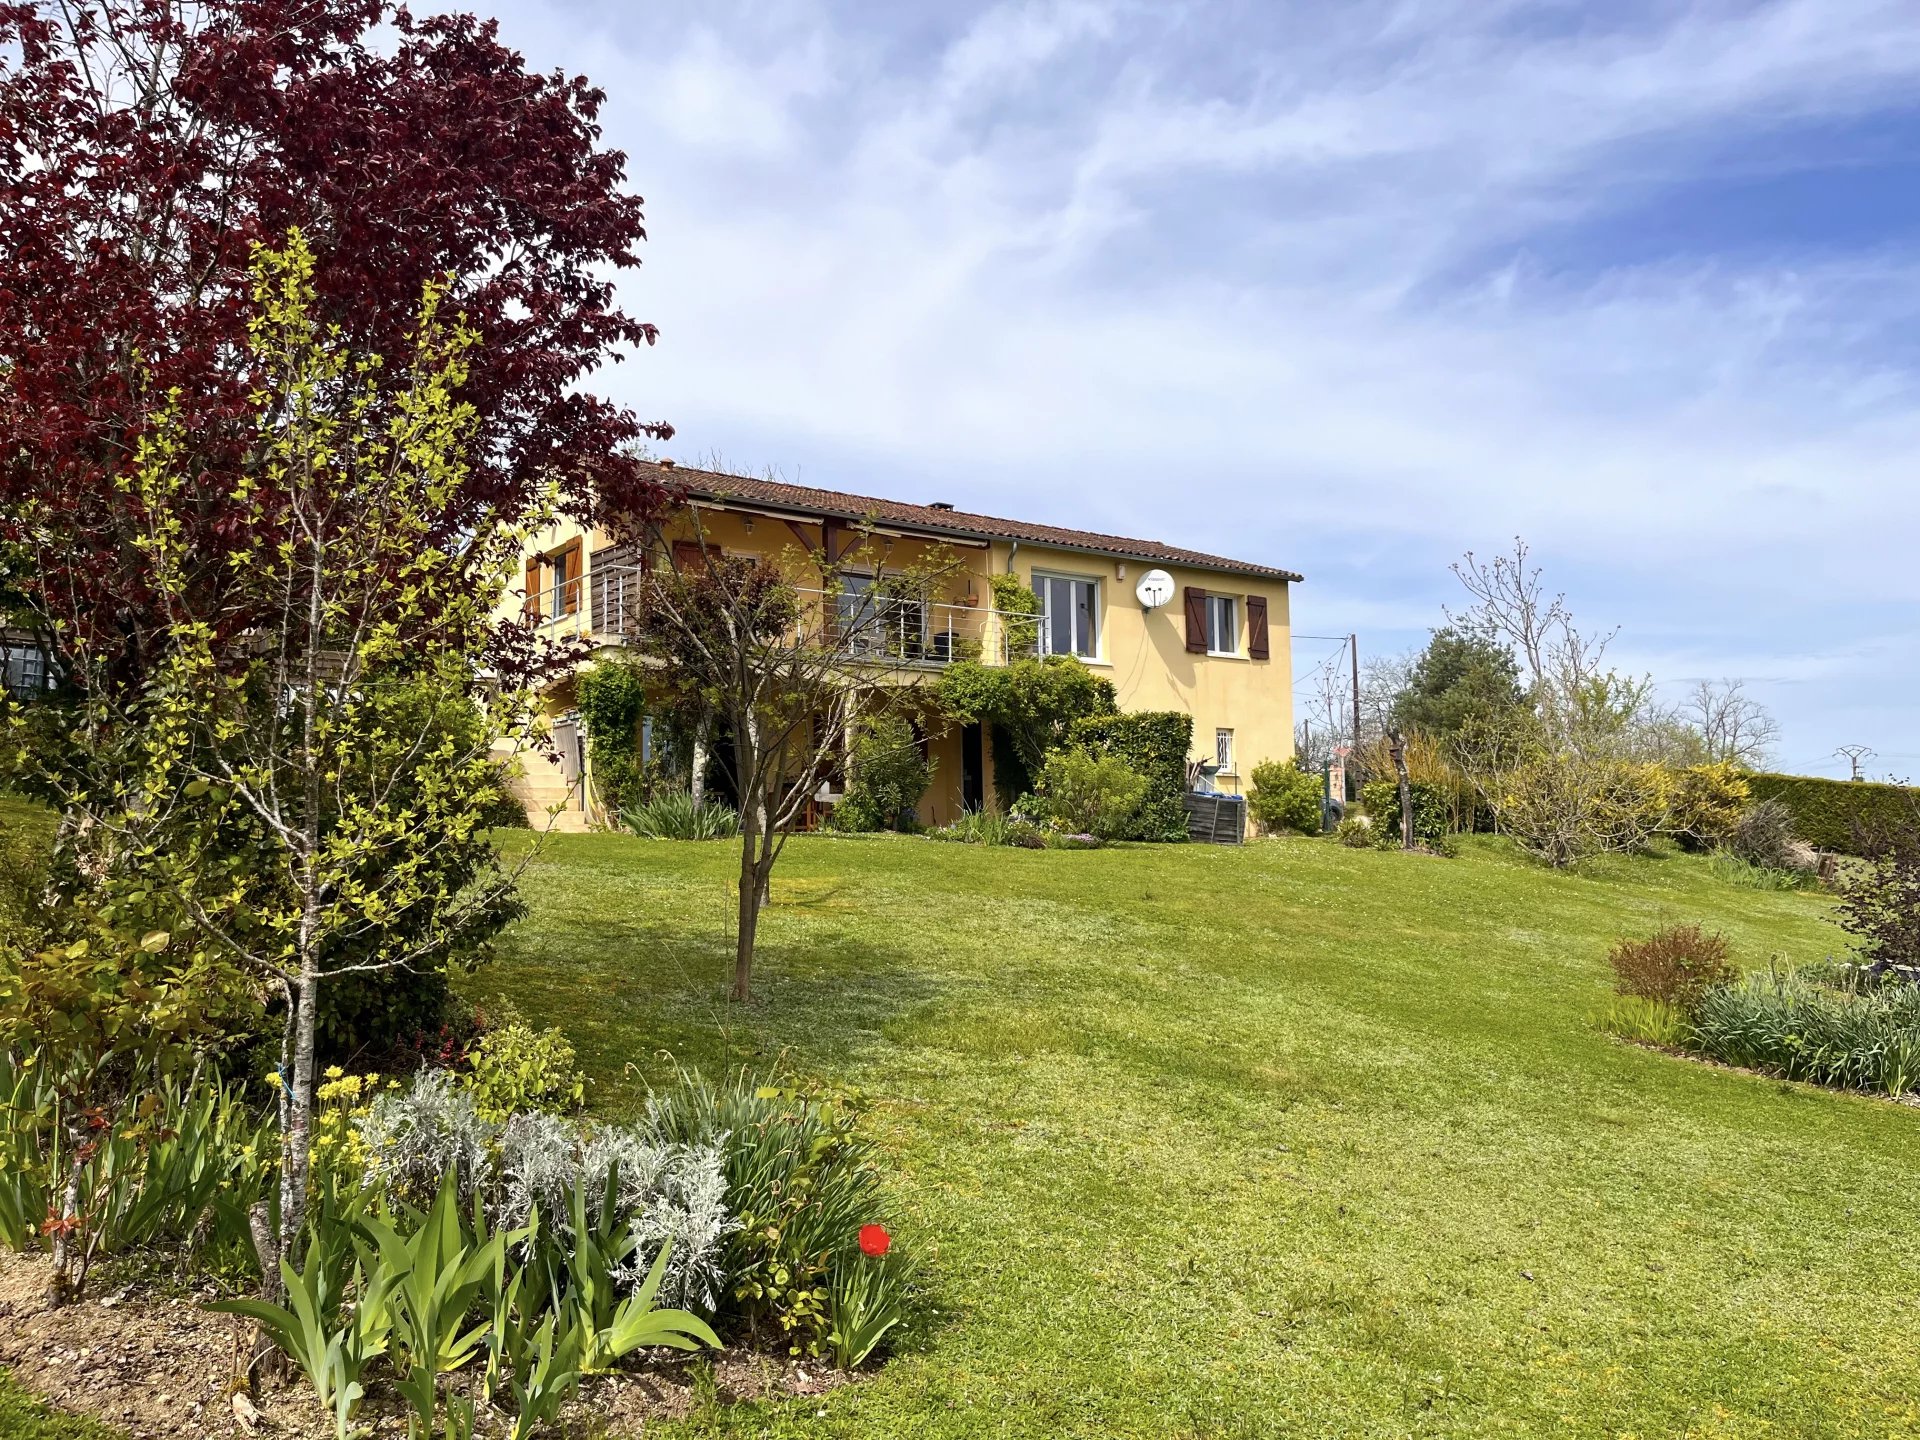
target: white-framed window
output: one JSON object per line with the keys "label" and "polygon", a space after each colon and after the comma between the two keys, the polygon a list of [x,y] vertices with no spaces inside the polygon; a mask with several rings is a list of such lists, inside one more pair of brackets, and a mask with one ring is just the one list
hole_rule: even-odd
{"label": "white-framed window", "polygon": [[1035,573],[1033,587],[1042,604],[1041,650],[1043,654],[1065,654],[1091,658],[1098,654],[1099,602],[1098,581],[1082,577],[1047,575]]}
{"label": "white-framed window", "polygon": [[1215,739],[1215,759],[1219,772],[1223,774],[1235,774],[1234,745],[1234,732],[1232,728],[1216,728]]}
{"label": "white-framed window", "polygon": [[1205,596],[1207,628],[1207,646],[1209,653],[1225,655],[1239,654],[1238,597],[1211,593]]}

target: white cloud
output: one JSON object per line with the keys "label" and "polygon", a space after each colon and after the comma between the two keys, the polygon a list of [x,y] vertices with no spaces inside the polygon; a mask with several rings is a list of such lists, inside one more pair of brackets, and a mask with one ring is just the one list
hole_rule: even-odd
{"label": "white cloud", "polygon": [[[582,68],[610,91],[609,139],[628,150],[654,235],[628,307],[663,326],[663,345],[614,375],[640,409],[676,420],[688,449],[804,469],[811,480],[1141,532],[1293,564],[1326,581],[1301,593],[1302,618],[1321,630],[1437,610],[1451,554],[1522,531],[1583,581],[1587,611],[1639,624],[1686,673],[1779,673],[1824,649],[1806,613],[1874,615],[1873,633],[1912,645],[1920,575],[1905,553],[1920,524],[1920,404],[1900,333],[1920,310],[1920,266],[1895,251],[1688,253],[1667,261],[1557,270],[1535,257],[1539,236],[1613,215],[1710,174],[1729,142],[1905,105],[1920,72],[1920,11],[1904,0],[1789,0],[1627,8],[1437,0],[1347,5],[1000,4],[966,17],[911,7],[855,13],[819,4],[651,9],[590,25],[556,0],[522,0],[506,31],[539,64]],[[1844,713],[1912,731],[1879,649],[1838,657],[1789,720],[1810,732]]]}

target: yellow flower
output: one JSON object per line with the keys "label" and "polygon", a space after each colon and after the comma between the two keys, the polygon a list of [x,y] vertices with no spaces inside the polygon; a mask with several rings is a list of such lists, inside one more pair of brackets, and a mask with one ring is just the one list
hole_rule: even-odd
{"label": "yellow flower", "polygon": [[337,1066],[330,1066],[324,1072],[324,1078],[328,1080],[339,1080],[344,1074],[343,1068]]}

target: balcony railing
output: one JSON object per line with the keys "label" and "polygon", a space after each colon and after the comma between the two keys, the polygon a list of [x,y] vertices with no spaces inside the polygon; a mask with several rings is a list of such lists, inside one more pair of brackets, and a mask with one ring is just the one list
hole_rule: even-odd
{"label": "balcony railing", "polygon": [[[938,666],[969,658],[998,664],[1041,653],[1041,625],[1034,617],[1011,615],[989,608],[866,591],[803,589],[796,591],[807,632],[841,650],[850,660]],[[588,616],[593,634],[612,640],[624,639],[630,630],[633,607],[639,600],[643,576],[637,566],[596,564],[585,578]],[[542,617],[555,618],[555,602],[543,594]]]}
{"label": "balcony railing", "polygon": [[554,583],[536,591],[528,598],[527,607],[530,613],[536,613],[541,624],[552,624],[575,619],[587,594],[587,581],[583,578],[575,578]]}

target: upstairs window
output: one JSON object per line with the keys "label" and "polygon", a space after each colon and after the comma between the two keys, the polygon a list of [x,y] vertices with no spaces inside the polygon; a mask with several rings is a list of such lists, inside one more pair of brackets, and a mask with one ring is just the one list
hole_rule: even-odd
{"label": "upstairs window", "polygon": [[1042,604],[1042,653],[1071,655],[1092,659],[1098,652],[1098,609],[1097,582],[1090,579],[1035,574],[1034,588]]}
{"label": "upstairs window", "polygon": [[1207,648],[1209,653],[1224,655],[1237,654],[1239,649],[1238,608],[1237,597],[1209,593],[1205,598],[1206,604]]}

